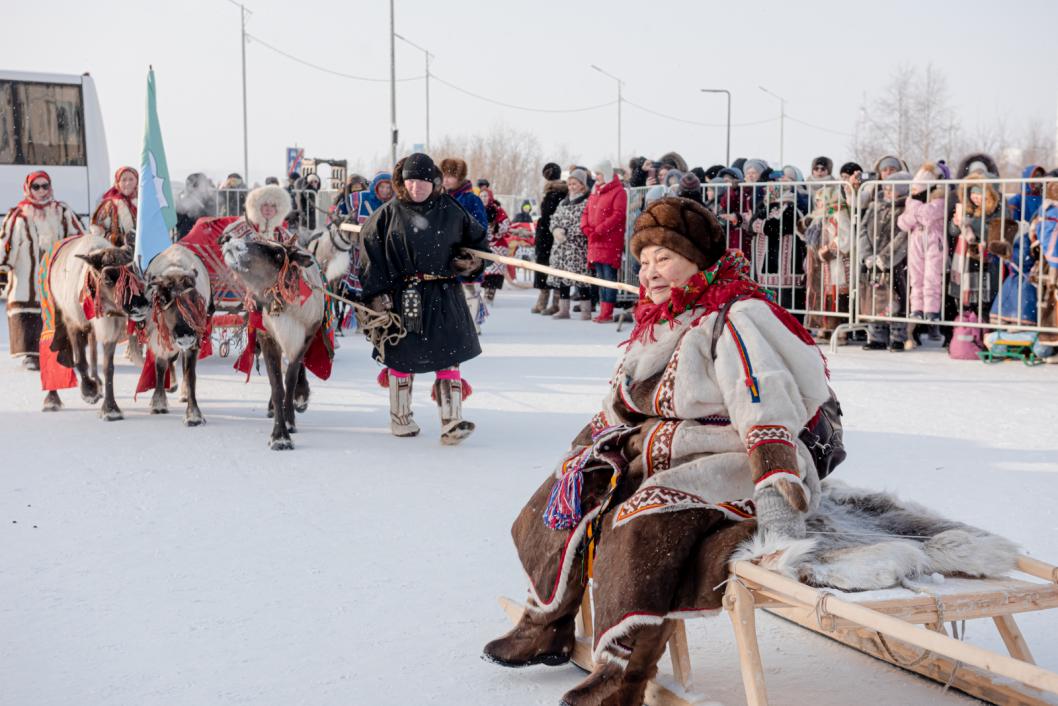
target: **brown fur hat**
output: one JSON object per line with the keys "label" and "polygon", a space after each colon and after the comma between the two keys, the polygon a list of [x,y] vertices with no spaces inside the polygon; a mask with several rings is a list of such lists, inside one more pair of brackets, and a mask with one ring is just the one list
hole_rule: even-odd
{"label": "brown fur hat", "polygon": [[467,178],[468,170],[467,164],[465,160],[457,158],[444,158],[440,164],[440,169],[443,176],[454,176],[460,184]]}
{"label": "brown fur hat", "polygon": [[650,204],[635,221],[634,232],[630,246],[633,255],[638,259],[642,250],[649,245],[662,246],[685,257],[704,269],[712,265],[722,257],[727,247],[726,237],[713,214],[701,204],[686,198],[669,197],[657,200]]}

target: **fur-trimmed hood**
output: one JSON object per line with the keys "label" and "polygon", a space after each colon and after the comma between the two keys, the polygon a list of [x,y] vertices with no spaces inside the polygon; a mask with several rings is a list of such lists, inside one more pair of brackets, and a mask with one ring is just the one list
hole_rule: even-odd
{"label": "fur-trimmed hood", "polygon": [[884,160],[891,159],[895,159],[900,163],[901,167],[900,171],[910,172],[911,171],[906,161],[895,155],[891,154],[881,156],[878,160],[876,160],[873,166],[873,171],[876,173],[880,173],[880,165]]}
{"label": "fur-trimmed hood", "polygon": [[673,151],[664,154],[654,163],[658,164],[667,163],[675,165],[676,169],[681,172],[685,172],[688,171],[688,165],[685,159],[678,153]]}
{"label": "fur-trimmed hood", "polygon": [[959,179],[967,178],[969,175],[969,168],[975,162],[980,162],[985,165],[988,173],[994,177],[999,177],[999,169],[994,159],[989,155],[985,153],[975,153],[967,156],[961,160],[955,176]]}
{"label": "fur-trimmed hood", "polygon": [[[269,232],[280,227],[290,212],[292,207],[289,193],[279,185],[266,185],[253,190],[248,194],[245,204],[246,218],[261,231]],[[266,223],[259,208],[266,203],[271,203],[276,206],[277,214]]]}

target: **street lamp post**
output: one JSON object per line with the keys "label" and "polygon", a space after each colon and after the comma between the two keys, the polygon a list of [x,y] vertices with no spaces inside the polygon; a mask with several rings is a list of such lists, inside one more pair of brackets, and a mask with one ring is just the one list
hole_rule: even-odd
{"label": "street lamp post", "polygon": [[247,16],[253,13],[242,4],[233,0],[228,1],[240,9],[241,27],[241,47],[242,81],[243,125],[244,165],[243,177],[247,183],[251,183],[248,171],[248,119],[247,96],[246,67],[246,47],[247,41],[246,28]]}
{"label": "street lamp post", "polygon": [[758,86],[761,91],[779,100],[780,104],[780,169],[784,163],[784,132],[785,110],[785,98],[782,97],[770,91],[762,86]]}
{"label": "street lamp post", "polygon": [[617,77],[607,72],[592,63],[591,68],[616,81],[617,85],[617,163],[620,165],[622,148],[622,91],[623,81]]}
{"label": "street lamp post", "polygon": [[726,132],[726,151],[725,164],[730,167],[731,161],[730,155],[731,135],[731,94],[729,90],[725,89],[710,89],[702,88],[701,91],[705,93],[722,93],[726,95],[727,105]]}
{"label": "street lamp post", "polygon": [[395,19],[394,0],[390,0],[390,94],[391,164],[396,164],[396,157],[398,137],[396,118],[395,53]]}
{"label": "street lamp post", "polygon": [[426,110],[426,126],[425,143],[426,151],[429,152],[430,148],[430,97],[429,93],[430,89],[430,59],[434,56],[428,50],[418,45],[399,34],[395,33],[396,38],[400,39],[409,45],[423,52],[425,57],[425,88]]}

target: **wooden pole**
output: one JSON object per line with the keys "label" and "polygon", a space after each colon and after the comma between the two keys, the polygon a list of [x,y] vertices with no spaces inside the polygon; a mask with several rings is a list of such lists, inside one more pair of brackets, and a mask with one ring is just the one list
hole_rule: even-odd
{"label": "wooden pole", "polygon": [[[464,248],[464,252],[471,253],[483,259],[498,263],[542,273],[587,284],[638,294],[639,290],[638,286],[582,275],[524,260],[494,253]],[[341,230],[354,233],[361,233],[361,226],[349,223],[344,223],[340,226]]]}
{"label": "wooden pole", "polygon": [[737,561],[732,566],[733,573],[753,583],[781,594],[808,607],[818,606],[819,612],[825,612],[916,646],[998,675],[1015,680],[1038,689],[1058,694],[1058,674],[1010,657],[998,654],[911,624],[897,618],[885,615],[866,607],[844,601],[832,594],[828,595],[801,583],[746,561]]}
{"label": "wooden pole", "polygon": [[465,252],[471,253],[483,259],[498,263],[530,270],[596,286],[638,294],[640,289],[636,286],[624,283],[611,281],[589,276],[577,274],[543,265],[533,262],[489,252],[468,249],[464,249]]}

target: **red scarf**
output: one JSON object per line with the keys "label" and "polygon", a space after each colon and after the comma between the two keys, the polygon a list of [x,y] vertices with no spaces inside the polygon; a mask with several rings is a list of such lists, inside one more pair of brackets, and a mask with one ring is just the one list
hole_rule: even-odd
{"label": "red scarf", "polygon": [[670,329],[675,327],[675,319],[685,312],[694,310],[697,314],[695,322],[717,311],[727,303],[739,299],[758,299],[766,302],[772,311],[787,328],[806,344],[816,346],[813,338],[791,314],[775,302],[770,292],[752,280],[750,263],[739,250],[729,249],[719,261],[707,269],[696,274],[684,286],[672,288],[670,298],[659,304],[655,304],[648,298],[644,287],[640,287],[639,300],[634,311],[635,325],[630,338],[621,345],[626,345],[636,341],[646,343],[655,341],[654,326],[659,323],[668,323]]}
{"label": "red scarf", "polygon": [[[25,198],[16,206],[19,208],[27,205],[38,209],[42,209],[52,202],[54,193],[52,181],[47,172],[41,170],[30,173],[26,178],[23,187]],[[31,188],[32,182],[41,177],[45,178],[52,186],[50,192],[52,196],[46,199],[42,200],[36,198]]]}

